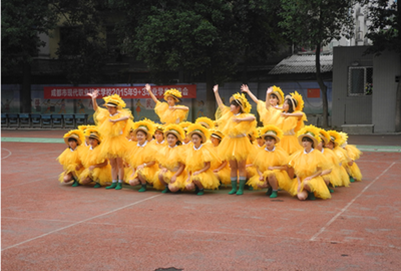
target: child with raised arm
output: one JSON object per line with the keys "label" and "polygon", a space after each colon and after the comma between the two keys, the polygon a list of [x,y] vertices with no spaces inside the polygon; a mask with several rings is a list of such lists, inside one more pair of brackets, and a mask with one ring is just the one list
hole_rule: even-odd
{"label": "child with raised arm", "polygon": [[189,109],[188,107],[180,105],[176,105],[176,103],[181,102],[182,95],[181,92],[176,89],[171,89],[167,90],[164,94],[164,99],[168,102],[160,102],[155,96],[151,90],[151,86],[148,84],[146,84],[145,87],[151,97],[156,104],[155,108],[155,112],[159,117],[161,122],[165,124],[177,124],[181,122],[186,120],[188,115]]}
{"label": "child with raised arm", "polygon": [[122,185],[124,178],[124,170],[123,157],[125,157],[128,145],[127,136],[130,130],[133,117],[129,109],[124,109],[126,105],[119,95],[115,94],[110,96],[104,97],[105,105],[107,109],[100,108],[97,104],[96,99],[98,95],[98,91],[96,90],[92,93],[87,94],[92,98],[93,108],[95,110],[94,119],[98,126],[99,132],[103,136],[103,141],[101,145],[101,153],[108,157],[112,170],[112,185],[105,188],[108,189],[114,189],[118,190],[122,189]]}
{"label": "child with raised arm", "polygon": [[[229,161],[231,172],[231,179],[232,189],[228,194],[233,194],[242,195],[246,180],[246,161],[249,154],[255,149],[247,136],[256,128],[256,117],[250,114],[251,106],[243,94],[235,93],[230,99],[230,108],[224,105],[218,92],[218,85],[215,85],[213,89],[219,107],[216,113],[216,121],[218,126],[222,133],[226,135],[221,142],[219,148],[219,155],[221,160]],[[239,174],[239,188],[237,192],[237,177]]]}

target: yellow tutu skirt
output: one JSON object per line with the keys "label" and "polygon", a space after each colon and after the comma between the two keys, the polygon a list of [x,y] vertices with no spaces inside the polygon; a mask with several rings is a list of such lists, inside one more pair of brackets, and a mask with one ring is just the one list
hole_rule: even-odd
{"label": "yellow tutu skirt", "polygon": [[[330,199],[331,195],[326,184],[321,176],[318,176],[308,181],[308,185],[310,188],[311,192],[313,192],[315,196],[315,197],[323,199]],[[298,192],[298,183],[296,178],[295,178],[289,191],[289,192],[292,196],[296,196]],[[304,183],[302,180],[301,185],[301,187],[300,192],[304,190]]]}
{"label": "yellow tutu skirt", "polygon": [[84,170],[84,168],[83,168],[78,171],[75,170],[75,167],[74,170],[67,170],[63,172],[60,174],[58,179],[60,183],[63,183],[64,182],[64,178],[65,174],[72,173],[78,178],[78,182],[80,179],[80,175]]}
{"label": "yellow tutu skirt", "polygon": [[149,167],[149,166],[137,171],[136,170],[134,176],[132,176],[133,170],[132,168],[128,168],[127,173],[126,171],[127,176],[126,176],[124,181],[129,184],[129,180],[132,180],[138,178],[138,173],[140,173],[145,179],[148,184],[153,184],[156,180],[158,175],[157,174],[157,173],[159,170],[158,166],[155,163],[154,165]]}
{"label": "yellow tutu skirt", "polygon": [[228,185],[226,184],[231,184],[231,177],[230,179],[231,170],[228,163],[227,163],[225,167],[216,173],[215,174],[220,182],[223,184]]}
{"label": "yellow tutu skirt", "polygon": [[362,174],[358,166],[354,161],[352,166],[347,165],[349,164],[344,164],[344,167],[349,175],[355,179],[355,181],[361,181],[362,179]]}
{"label": "yellow tutu skirt", "polygon": [[111,171],[111,166],[108,164],[107,166],[100,168],[96,168],[90,172],[89,168],[85,169],[81,174],[80,176],[80,180],[84,180],[88,177],[94,181],[94,182],[98,183],[103,186],[108,185],[110,184],[112,180]]}
{"label": "yellow tutu skirt", "polygon": [[101,151],[100,155],[105,156],[109,158],[112,158],[125,157],[127,149],[128,149],[128,141],[125,136],[121,135],[122,136],[109,137],[105,137],[104,139],[99,146],[100,148],[101,146]]}
{"label": "yellow tutu skirt", "polygon": [[[268,177],[272,176],[273,174],[276,178],[278,183],[278,187],[283,190],[288,191],[290,191],[292,186],[293,181],[292,181],[288,175],[287,171],[283,170],[268,170],[264,172],[263,173],[263,178],[264,180]],[[262,189],[258,185],[263,185],[264,181],[260,181],[259,178],[259,174],[255,174],[252,178],[248,180],[247,185],[251,186],[256,190]]]}
{"label": "yellow tutu skirt", "polygon": [[347,175],[344,176],[345,170],[340,166],[333,166],[331,173],[326,175],[322,176],[324,180],[328,180],[333,187],[338,187],[342,186],[349,187],[349,179]]}
{"label": "yellow tutu skirt", "polygon": [[[176,181],[172,184],[171,185],[174,187],[182,190],[185,189],[185,182],[187,175],[186,171],[184,170],[176,179]],[[161,172],[161,170],[159,170],[156,174],[156,178],[158,178],[154,180],[153,187],[158,190],[162,190],[166,187],[159,181],[158,177]],[[162,173],[164,182],[165,182],[168,184],[170,184],[170,181],[175,172],[169,171],[169,169],[166,173]]]}
{"label": "yellow tutu skirt", "polygon": [[286,152],[290,155],[296,152],[296,151],[303,150],[302,146],[300,145],[296,136],[294,135],[284,135],[280,142],[279,141],[278,146],[282,147]]}
{"label": "yellow tutu skirt", "polygon": [[219,155],[221,160],[232,161],[234,160],[239,161],[245,161],[248,157],[255,149],[253,145],[249,141],[248,137],[244,136],[245,137],[231,138],[227,136],[225,137],[224,137],[219,146]]}
{"label": "yellow tutu skirt", "polygon": [[[195,176],[191,176],[189,182],[190,183],[194,182],[192,181],[194,180],[199,180],[204,188],[205,189],[209,189],[213,190],[218,188],[219,186],[219,181],[217,177],[213,172],[211,169],[208,170],[199,174]],[[186,186],[189,183],[185,183]]]}
{"label": "yellow tutu skirt", "polygon": [[362,152],[354,145],[346,145],[344,148],[347,152],[350,158],[355,161],[356,160],[358,160],[362,154]]}
{"label": "yellow tutu skirt", "polygon": [[249,179],[253,177],[254,176],[259,176],[258,174],[255,166],[248,166],[250,167],[246,167],[247,177],[247,179]]}

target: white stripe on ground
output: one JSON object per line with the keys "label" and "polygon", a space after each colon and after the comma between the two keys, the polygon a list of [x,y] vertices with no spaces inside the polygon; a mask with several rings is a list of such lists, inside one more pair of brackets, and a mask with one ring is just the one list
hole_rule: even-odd
{"label": "white stripe on ground", "polygon": [[4,251],[18,246],[41,238],[49,235],[69,228],[86,222],[95,219],[121,210],[141,203],[145,201],[150,200],[163,195],[164,194],[159,194],[154,196],[143,199],[127,205],[118,208],[108,212],[89,218],[80,221],[58,229],[49,232],[33,238],[24,241],[10,246],[2,249],[1,251]]}
{"label": "white stripe on ground", "polygon": [[379,175],[368,185],[355,197],[339,212],[329,221],[326,224],[326,225],[321,228],[316,234],[312,236],[309,241],[315,241],[318,236],[325,231],[327,227],[328,227],[342,214],[354,203],[356,199],[357,199],[372,185],[383,175],[396,163],[394,162],[388,167]]}
{"label": "white stripe on ground", "polygon": [[5,148],[0,148],[3,150],[5,150],[9,152],[9,153],[6,157],[2,157],[1,160],[5,159],[12,155],[12,152],[9,150]]}

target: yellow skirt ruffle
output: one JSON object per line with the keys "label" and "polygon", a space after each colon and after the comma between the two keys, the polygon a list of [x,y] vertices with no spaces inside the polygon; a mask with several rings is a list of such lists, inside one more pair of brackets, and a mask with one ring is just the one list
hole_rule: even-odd
{"label": "yellow skirt ruffle", "polygon": [[234,160],[239,161],[245,161],[248,157],[255,149],[254,147],[246,136],[237,138],[231,138],[227,136],[225,137],[224,137],[219,146],[219,155],[221,160],[232,161]]}
{"label": "yellow skirt ruffle", "polygon": [[[288,175],[287,171],[281,170],[268,170],[263,173],[263,176],[264,180],[274,174],[276,178],[278,183],[278,187],[283,190],[288,191],[290,191],[292,186],[292,182],[293,182]],[[258,185],[263,185],[264,181],[260,181],[259,178],[259,174],[257,174],[247,181],[247,185],[252,186],[255,190],[259,190],[261,189]]]}
{"label": "yellow skirt ruffle", "polygon": [[290,155],[296,152],[296,151],[303,150],[302,146],[300,145],[296,136],[294,135],[284,135],[280,142],[279,141],[278,146],[282,147],[286,152]]}
{"label": "yellow skirt ruffle", "polygon": [[214,174],[217,175],[218,180],[223,184],[228,185],[226,184],[231,184],[231,180],[230,173],[231,175],[231,170],[228,163],[227,163],[225,167],[216,173]]}
{"label": "yellow skirt ruffle", "polygon": [[[176,179],[176,180],[172,185],[171,183],[172,186],[182,190],[185,189],[185,182],[187,175],[186,171],[184,170]],[[160,170],[156,173],[156,177],[153,184],[153,187],[158,190],[162,190],[166,187],[159,181],[158,177],[161,172],[161,170]],[[163,180],[168,184],[170,184],[170,181],[175,172],[167,171],[168,172],[162,174],[163,176]]]}
{"label": "yellow skirt ruffle", "polygon": [[[331,195],[326,184],[321,176],[318,176],[308,181],[308,185],[313,193],[314,193],[315,197],[323,199],[327,199],[331,198]],[[298,192],[298,182],[296,178],[295,178],[289,191],[289,192],[292,196],[296,196]],[[304,190],[304,183],[302,180],[301,185],[301,187],[300,192]]]}
{"label": "yellow skirt ruffle", "polygon": [[134,179],[138,178],[138,173],[140,173],[145,179],[148,184],[153,184],[156,180],[158,175],[157,174],[159,169],[157,165],[155,163],[155,165],[148,167],[146,167],[141,170],[135,172],[134,176],[131,177],[133,170],[132,168],[128,168],[126,172],[127,176],[126,176],[124,181],[129,184],[129,181]]}
{"label": "yellow skirt ruffle", "polygon": [[107,166],[100,168],[96,168],[90,172],[89,168],[85,169],[80,175],[80,180],[85,180],[88,176],[93,181],[103,186],[111,184],[112,179],[111,170],[111,166],[108,164]]}
{"label": "yellow skirt ruffle", "polygon": [[354,161],[352,166],[347,165],[349,164],[344,164],[344,166],[348,174],[356,180],[354,181],[361,181],[362,179],[362,174],[358,166]]}
{"label": "yellow skirt ruffle", "polygon": [[125,136],[121,135],[122,136],[109,137],[105,137],[104,139],[99,146],[101,149],[100,154],[101,156],[105,156],[109,158],[116,158],[120,157],[122,158],[126,156],[126,153],[129,145],[128,141]]}
{"label": "yellow skirt ruffle", "polygon": [[[195,176],[191,176],[189,182],[190,183],[192,183],[194,179],[195,180],[199,180],[204,188],[205,189],[209,189],[213,190],[218,188],[219,186],[219,181],[217,177],[213,172],[211,169],[208,170],[199,174]],[[187,184],[186,182],[185,186]]]}

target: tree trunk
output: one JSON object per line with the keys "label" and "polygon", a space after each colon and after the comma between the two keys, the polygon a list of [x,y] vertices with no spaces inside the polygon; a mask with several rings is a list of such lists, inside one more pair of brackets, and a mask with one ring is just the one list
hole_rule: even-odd
{"label": "tree trunk", "polygon": [[206,116],[212,119],[214,119],[214,115],[216,110],[216,102],[213,90],[213,87],[215,83],[214,80],[213,72],[211,68],[209,68],[206,72],[206,100],[205,105],[206,113],[205,111]]}
{"label": "tree trunk", "polygon": [[327,129],[328,125],[328,106],[327,91],[327,87],[324,83],[321,75],[320,64],[320,53],[321,45],[319,42],[316,47],[316,51],[315,56],[316,56],[315,60],[316,72],[316,78],[322,93],[323,109],[323,120],[322,127]]}
{"label": "tree trunk", "polygon": [[20,93],[20,112],[23,113],[31,113],[31,66],[29,62],[25,61],[24,61],[22,65],[23,65],[23,74],[22,87]]}

